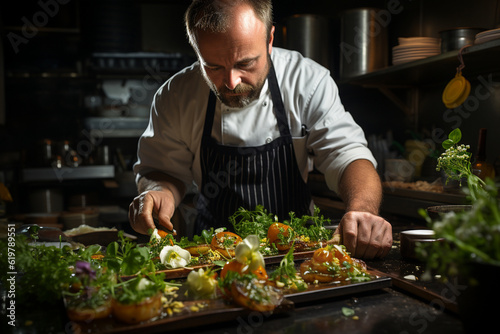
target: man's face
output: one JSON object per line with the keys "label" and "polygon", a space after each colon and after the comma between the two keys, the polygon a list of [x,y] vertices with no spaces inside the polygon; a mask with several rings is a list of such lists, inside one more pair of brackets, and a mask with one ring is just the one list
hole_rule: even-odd
{"label": "man's face", "polygon": [[204,78],[222,103],[230,107],[241,108],[258,98],[267,76],[270,64],[269,57],[271,53],[274,27],[268,42],[266,36],[265,24],[258,19],[251,8],[246,5],[240,5],[235,10],[235,15],[228,30],[224,33],[211,33],[202,31],[198,31],[198,54]]}

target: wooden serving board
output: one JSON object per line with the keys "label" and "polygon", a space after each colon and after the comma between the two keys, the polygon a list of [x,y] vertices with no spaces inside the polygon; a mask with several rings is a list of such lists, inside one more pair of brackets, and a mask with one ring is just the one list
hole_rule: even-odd
{"label": "wooden serving board", "polygon": [[[256,312],[230,304],[220,298],[213,300],[189,300],[185,295],[185,285],[178,290],[179,299],[185,306],[181,312],[168,315],[164,310],[158,318],[138,324],[128,325],[120,322],[111,317],[87,323],[74,324],[72,328],[75,334],[80,333],[150,333],[167,332],[231,321],[248,316]],[[299,292],[284,291],[284,297],[282,303],[274,310],[273,314],[292,312],[297,304],[349,295],[369,291],[391,287],[391,278],[383,275],[382,273],[368,271],[373,276],[371,281],[355,283],[331,283],[309,284],[307,290]],[[190,306],[198,304],[202,302],[205,306],[196,312],[190,311]],[[264,317],[272,315],[268,312]]]}
{"label": "wooden serving board", "polygon": [[380,274],[380,273],[375,274],[368,270],[372,277],[370,281],[354,283],[348,283],[344,282],[338,283],[322,283],[314,285],[310,283],[307,290],[304,291],[285,294],[285,298],[297,304],[308,302],[315,301],[359,293],[391,287],[391,278]]}
{"label": "wooden serving board", "polygon": [[[254,311],[230,304],[221,299],[214,300],[194,301],[183,301],[185,306],[182,312],[176,313],[170,316],[163,311],[161,316],[155,319],[141,323],[132,325],[124,324],[110,317],[88,323],[82,323],[74,324],[72,328],[74,334],[81,333],[118,333],[122,334],[127,333],[161,333],[190,328],[215,324],[234,320],[241,316],[244,319]],[[293,302],[284,299],[280,306],[275,309],[273,313],[278,314],[293,311],[294,307]],[[190,307],[200,303],[206,303],[206,307],[197,312],[190,311]]]}

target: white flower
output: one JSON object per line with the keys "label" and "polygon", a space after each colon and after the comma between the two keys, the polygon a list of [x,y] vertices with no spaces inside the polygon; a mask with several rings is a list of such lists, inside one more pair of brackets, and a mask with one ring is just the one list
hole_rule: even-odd
{"label": "white flower", "polygon": [[158,232],[158,230],[159,229],[155,228],[152,233],[150,237],[150,242],[151,244],[155,244],[159,242],[162,239]]}
{"label": "white flower", "polygon": [[137,285],[137,291],[145,290],[144,289],[148,286],[152,284],[153,283],[149,280],[143,277],[144,278],[141,278]]}
{"label": "white flower", "polygon": [[209,297],[214,294],[217,283],[210,270],[204,271],[201,267],[198,271],[193,270],[189,274],[187,278],[187,283],[189,288],[195,295],[205,297]]}
{"label": "white flower", "polygon": [[[236,246],[235,253],[235,259],[241,263],[246,264],[250,272],[256,271],[259,267],[264,267],[265,265],[264,259],[262,255],[259,251],[260,244],[259,239],[256,235],[249,235],[240,243]],[[243,269],[246,270],[246,268]]]}
{"label": "white flower", "polygon": [[182,248],[177,245],[172,246],[166,246],[161,250],[160,255],[160,259],[162,264],[168,265],[173,268],[184,267],[188,265],[191,261],[191,257],[190,252]]}

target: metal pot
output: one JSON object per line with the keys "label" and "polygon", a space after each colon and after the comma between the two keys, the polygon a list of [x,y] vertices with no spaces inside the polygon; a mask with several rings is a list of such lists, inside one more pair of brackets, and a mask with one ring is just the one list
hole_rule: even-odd
{"label": "metal pot", "polygon": [[327,46],[329,41],[328,30],[328,20],[324,17],[318,15],[306,14],[292,16],[286,19],[285,24],[284,37],[285,47],[289,49],[298,51],[304,56],[312,59],[324,66],[329,68],[330,54]]}
{"label": "metal pot", "polygon": [[343,12],[341,18],[340,70],[340,75],[342,79],[350,78],[386,67],[388,63],[388,54],[387,25],[379,16],[380,9],[370,8],[358,8],[349,10]]}
{"label": "metal pot", "polygon": [[467,45],[473,45],[474,43],[476,34],[486,30],[482,28],[476,28],[460,27],[462,28],[457,28],[446,30],[440,32],[441,40],[441,51],[442,53],[454,50],[458,50]]}

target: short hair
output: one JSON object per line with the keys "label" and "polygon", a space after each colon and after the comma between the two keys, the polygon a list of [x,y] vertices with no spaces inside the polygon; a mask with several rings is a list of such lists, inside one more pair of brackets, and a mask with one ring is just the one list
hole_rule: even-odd
{"label": "short hair", "polygon": [[269,40],[273,22],[272,5],[271,0],[193,0],[185,14],[185,22],[186,30],[190,44],[197,50],[198,48],[196,37],[197,30],[216,32],[225,32],[229,27],[229,22],[231,13],[231,9],[240,4],[248,4],[254,11],[258,19],[262,21],[266,27],[266,37]]}

